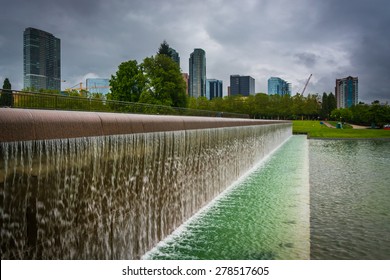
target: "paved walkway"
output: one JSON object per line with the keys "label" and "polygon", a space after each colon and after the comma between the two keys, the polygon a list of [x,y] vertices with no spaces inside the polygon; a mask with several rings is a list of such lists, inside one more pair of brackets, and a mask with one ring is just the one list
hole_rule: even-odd
{"label": "paved walkway", "polygon": [[368,126],[363,126],[350,124],[353,128],[354,129],[367,129],[370,127]]}
{"label": "paved walkway", "polygon": [[[368,126],[364,126],[349,124],[350,125],[351,125],[353,129],[367,129],[370,127]],[[328,127],[331,128],[336,128],[336,127],[325,121],[322,122]]]}
{"label": "paved walkway", "polygon": [[322,122],[328,127],[331,128],[335,128],[335,126],[334,126],[329,123],[325,121]]}

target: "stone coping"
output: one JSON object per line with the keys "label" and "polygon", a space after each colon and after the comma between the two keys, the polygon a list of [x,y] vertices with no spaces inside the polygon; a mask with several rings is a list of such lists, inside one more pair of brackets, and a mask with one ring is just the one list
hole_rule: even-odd
{"label": "stone coping", "polygon": [[204,117],[180,116],[151,115],[131,114],[90,112],[68,111],[38,110],[32,109],[0,108],[0,142],[6,142],[39,140],[73,138],[112,135],[184,130],[203,129],[229,127],[240,126],[274,124],[281,123],[291,123],[287,121],[260,120]]}

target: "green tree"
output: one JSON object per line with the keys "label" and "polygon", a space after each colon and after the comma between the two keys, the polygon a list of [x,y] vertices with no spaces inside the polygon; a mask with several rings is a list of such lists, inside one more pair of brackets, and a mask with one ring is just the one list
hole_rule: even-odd
{"label": "green tree", "polygon": [[157,104],[161,105],[177,107],[186,107],[187,105],[186,86],[181,74],[179,67],[171,58],[165,55],[157,55],[153,57],[145,58],[142,64],[142,68],[145,76],[145,86],[140,99],[141,103]]}
{"label": "green tree", "polygon": [[369,125],[371,124],[370,117],[370,111],[369,113],[370,106],[365,104],[359,104],[352,106],[350,109],[352,113],[352,122],[356,124]]}
{"label": "green tree", "polygon": [[255,104],[254,108],[253,117],[260,118],[267,118],[269,114],[269,97],[267,94],[263,93],[260,93],[255,95]]}
{"label": "green tree", "polygon": [[140,98],[142,92],[145,90],[146,80],[141,67],[136,60],[129,60],[131,61],[124,62],[119,65],[116,75],[112,75],[110,81],[111,93],[107,95],[107,99],[111,100],[115,100],[133,102],[138,102]]}
{"label": "green tree", "polygon": [[297,93],[296,95],[292,97],[292,113],[294,116],[294,118],[298,118],[300,115],[300,117],[303,121],[304,116],[303,115],[305,100],[304,96],[301,94]]}
{"label": "green tree", "polygon": [[169,44],[164,40],[161,44],[158,50],[157,55],[165,55],[169,57],[171,57],[171,53]]}
{"label": "green tree", "polygon": [[285,94],[281,96],[280,101],[280,108],[279,110],[281,118],[286,119],[290,118],[291,114],[291,104],[292,104],[290,95],[286,94]]}
{"label": "green tree", "polygon": [[332,92],[329,95],[325,92],[324,91],[322,98],[322,103],[320,112],[320,116],[322,119],[326,119],[330,118],[331,112],[335,109],[337,108],[337,104],[336,99]]}
{"label": "green tree", "polygon": [[329,103],[328,96],[326,92],[324,92],[322,96],[322,101],[320,115],[321,119],[328,119],[330,114],[329,109]]}
{"label": "green tree", "polygon": [[203,110],[211,110],[211,101],[206,98],[206,97],[203,96],[201,97],[196,98],[192,97],[188,98],[188,107],[192,109]]}
{"label": "green tree", "polygon": [[331,92],[330,93],[328,96],[328,106],[329,116],[330,114],[333,110],[337,108],[337,103],[335,95]]}
{"label": "green tree", "polygon": [[214,98],[210,101],[211,103],[211,110],[213,111],[222,112],[224,111],[224,107],[223,102],[224,104],[223,98],[219,97],[215,98]]}
{"label": "green tree", "polygon": [[369,119],[372,125],[378,126],[381,127],[388,122],[389,122],[388,115],[388,110],[386,105],[380,105],[380,102],[378,101],[374,101],[370,107],[369,110]]}
{"label": "green tree", "polygon": [[274,94],[269,96],[269,103],[268,111],[269,117],[273,119],[280,119],[282,114],[281,97],[282,96],[278,94]]}
{"label": "green tree", "polygon": [[348,122],[352,120],[352,111],[348,108],[341,108],[337,109],[334,109],[331,113],[331,118],[334,120],[344,122]]}
{"label": "green tree", "polygon": [[10,90],[11,90],[11,86],[12,87],[10,82],[8,78],[5,78],[3,85],[3,89]]}
{"label": "green tree", "polygon": [[1,93],[0,105],[3,106],[8,107],[12,107],[13,105],[13,99],[12,92],[11,88],[12,88],[11,84],[8,78],[5,78],[3,85]]}
{"label": "green tree", "polygon": [[303,112],[306,117],[310,119],[317,119],[319,116],[320,110],[321,108],[318,101],[318,94],[309,94],[305,101],[304,110],[304,112]]}
{"label": "green tree", "polygon": [[39,93],[55,94],[59,94],[62,93],[58,90],[50,89],[41,89],[40,88]]}

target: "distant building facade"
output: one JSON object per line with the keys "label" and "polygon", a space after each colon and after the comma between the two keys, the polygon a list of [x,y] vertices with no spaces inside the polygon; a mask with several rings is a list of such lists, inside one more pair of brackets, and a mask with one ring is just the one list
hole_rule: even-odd
{"label": "distant building facade", "polygon": [[25,29],[23,36],[23,60],[24,82],[24,88],[28,88],[36,90],[45,89],[61,91],[61,54],[60,39],[45,31],[29,27]]}
{"label": "distant building facade", "polygon": [[212,79],[207,79],[206,90],[206,95],[207,99],[212,100],[212,99],[220,97],[221,99],[223,96],[223,82],[222,80]]}
{"label": "distant building facade", "polygon": [[358,104],[358,77],[354,77],[350,76],[345,78],[340,79],[336,79],[335,93],[337,102],[337,108],[348,108],[354,105]]}
{"label": "distant building facade", "polygon": [[291,83],[289,83],[286,81],[278,77],[270,77],[268,80],[268,94],[286,95],[291,95]]}
{"label": "distant building facade", "polygon": [[103,94],[104,96],[108,94],[110,91],[109,79],[99,78],[90,78],[86,79],[86,89],[92,94]]}
{"label": "distant building facade", "polygon": [[255,93],[255,79],[249,76],[231,75],[230,78],[230,95],[239,95],[245,96],[254,95]]}
{"label": "distant building facade", "polygon": [[173,61],[175,61],[178,65],[180,69],[180,58],[179,54],[175,49],[171,48],[169,48],[170,55]]}
{"label": "distant building facade", "polygon": [[189,63],[189,96],[197,98],[202,96],[206,96],[206,55],[204,49],[194,49],[194,52],[190,54]]}

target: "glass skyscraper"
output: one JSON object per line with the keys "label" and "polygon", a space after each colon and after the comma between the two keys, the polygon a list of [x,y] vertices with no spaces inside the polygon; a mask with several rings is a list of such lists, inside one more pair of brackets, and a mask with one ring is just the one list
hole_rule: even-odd
{"label": "glass skyscraper", "polygon": [[194,52],[190,54],[189,63],[189,96],[197,98],[202,96],[206,96],[206,57],[204,49],[194,49]]}
{"label": "glass skyscraper", "polygon": [[24,74],[24,88],[28,88],[32,90],[48,89],[61,91],[61,58],[60,39],[56,38],[50,33],[30,27],[25,29],[23,40],[23,52]]}
{"label": "glass skyscraper", "polygon": [[345,78],[340,79],[336,79],[336,83],[335,92],[337,103],[337,108],[348,108],[354,105],[358,104],[358,77],[354,77],[350,76]]}
{"label": "glass skyscraper", "polygon": [[278,77],[272,77],[268,79],[268,94],[288,95],[291,95],[291,83],[286,82],[286,81]]}
{"label": "glass skyscraper", "polygon": [[206,95],[207,99],[211,100],[211,99],[219,97],[222,98],[223,96],[223,82],[222,80],[212,79],[207,79],[206,90]]}
{"label": "glass skyscraper", "polygon": [[169,48],[170,55],[173,61],[175,61],[178,65],[180,69],[180,58],[179,54],[175,49],[171,48]]}
{"label": "glass skyscraper", "polygon": [[255,79],[249,76],[231,75],[230,78],[230,95],[240,95],[245,96],[254,95],[255,93]]}

